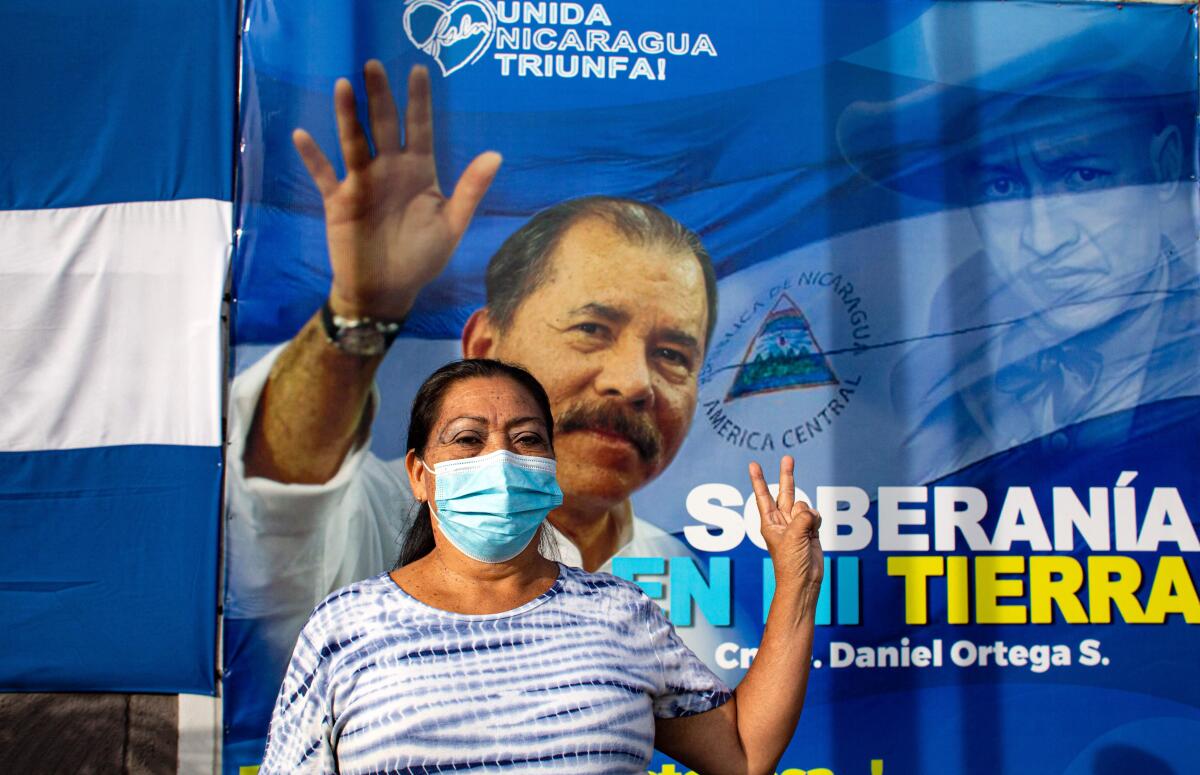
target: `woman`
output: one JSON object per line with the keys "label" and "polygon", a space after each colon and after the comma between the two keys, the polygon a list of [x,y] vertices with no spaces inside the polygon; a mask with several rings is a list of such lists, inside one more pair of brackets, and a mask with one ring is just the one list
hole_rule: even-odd
{"label": "woman", "polygon": [[422,510],[396,570],[336,591],[317,607],[301,633],[278,699],[261,772],[500,772],[645,773],[653,747],[704,773],[772,773],[797,725],[811,659],[815,606],[824,565],[817,535],[820,517],[793,498],[792,459],[782,459],[780,497],[772,498],[757,463],[749,469],[776,575],[776,590],[758,655],[741,684],[732,692],[683,645],[656,604],[629,582],[556,564],[538,553],[539,525],[563,497],[555,482],[550,403],[538,382],[522,369],[495,361],[466,359],[440,368],[419,389],[411,413],[406,469]]}

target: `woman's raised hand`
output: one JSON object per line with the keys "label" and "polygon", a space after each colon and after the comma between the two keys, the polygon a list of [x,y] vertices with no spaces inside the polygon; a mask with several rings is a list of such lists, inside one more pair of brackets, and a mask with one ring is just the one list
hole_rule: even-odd
{"label": "woman's raised hand", "polygon": [[790,455],[785,455],[780,462],[779,493],[777,497],[771,495],[761,467],[756,461],[749,464],[749,473],[761,519],[761,531],[775,568],[777,586],[794,584],[819,590],[823,575],[823,555],[818,532],[821,522],[821,516],[803,501],[795,499],[794,460]]}
{"label": "woman's raised hand", "polygon": [[333,277],[330,302],[335,313],[350,318],[400,319],[406,315],[419,291],[443,271],[502,161],[498,153],[486,152],[476,157],[462,174],[450,197],[443,196],[436,173],[429,74],[424,67],[414,67],[409,76],[403,143],[398,112],[383,64],[371,59],[364,67],[370,131],[376,153],[372,155],[366,131],[357,118],[355,93],[348,79],[339,79],[335,86],[334,101],[340,147],[347,176],[339,181],[331,163],[308,132],[297,128],[292,139],[322,198]]}

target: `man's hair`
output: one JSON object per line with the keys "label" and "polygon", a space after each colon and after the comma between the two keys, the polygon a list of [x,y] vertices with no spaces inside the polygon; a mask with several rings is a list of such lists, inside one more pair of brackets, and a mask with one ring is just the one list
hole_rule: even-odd
{"label": "man's hair", "polygon": [[717,311],[717,285],[711,258],[696,234],[656,206],[630,199],[607,196],[588,196],[565,201],[539,212],[508,238],[490,260],[486,273],[486,301],[490,318],[501,332],[510,326],[521,303],[548,278],[548,260],[571,225],[588,218],[599,218],[611,225],[633,245],[690,253],[698,260],[704,279],[707,308],[706,348],[711,338]]}

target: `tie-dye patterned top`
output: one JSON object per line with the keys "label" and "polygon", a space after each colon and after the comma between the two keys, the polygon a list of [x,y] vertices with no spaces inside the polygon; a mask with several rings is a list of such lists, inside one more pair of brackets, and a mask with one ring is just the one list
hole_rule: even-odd
{"label": "tie-dye patterned top", "polygon": [[592,574],[560,564],[558,578],[549,590],[516,609],[496,614],[466,615],[437,610],[409,596],[385,574],[345,587],[326,598],[315,610],[300,635],[275,707],[262,773],[383,773],[496,772],[645,773],[652,753],[655,719],[697,714],[721,706],[731,691],[683,644],[661,611],[637,586],[607,574]]}

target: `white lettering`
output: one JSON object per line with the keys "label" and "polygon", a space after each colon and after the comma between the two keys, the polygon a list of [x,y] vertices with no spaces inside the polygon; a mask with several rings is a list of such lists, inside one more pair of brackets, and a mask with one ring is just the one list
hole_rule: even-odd
{"label": "white lettering", "polygon": [[647,59],[643,57],[638,57],[635,61],[629,75],[630,81],[640,77],[644,77],[650,80],[656,80],[656,76]]}
{"label": "white lettering", "polygon": [[661,33],[650,31],[642,33],[638,38],[638,47],[643,53],[656,54],[663,52],[663,37]]}
{"label": "white lettering", "polygon": [[[870,498],[867,492],[858,487],[817,487],[817,509],[823,518],[819,538],[826,551],[858,551],[870,545],[874,528],[866,515],[870,507]],[[846,528],[848,532],[842,532],[842,528]]]}
{"label": "white lettering", "polygon": [[879,487],[878,494],[879,549],[883,551],[928,551],[928,535],[916,533],[902,533],[900,527],[906,525],[924,525],[927,519],[924,508],[910,509],[901,508],[902,503],[925,503],[927,499],[927,489],[923,487]]}
{"label": "white lettering", "polygon": [[1138,550],[1148,552],[1156,552],[1161,543],[1168,542],[1177,544],[1181,551],[1200,552],[1200,543],[1177,488],[1157,487],[1152,492],[1150,502],[1147,508],[1138,544]]}
{"label": "white lettering", "polygon": [[980,523],[987,513],[987,497],[979,488],[969,487],[934,487],[935,549],[939,552],[951,552],[956,550],[956,536],[961,532],[969,548],[976,550],[987,550],[991,548],[990,542]]}
{"label": "white lettering", "polygon": [[1014,542],[1026,542],[1035,551],[1050,551],[1052,546],[1030,487],[1009,487],[992,539],[992,548],[999,551],[1008,551]]}
{"label": "white lettering", "polygon": [[1074,535],[1077,530],[1089,548],[1095,551],[1106,551],[1110,549],[1108,488],[1097,487],[1089,488],[1089,508],[1085,509],[1080,499],[1073,489],[1068,487],[1056,487],[1052,490],[1053,502],[1054,544],[1057,551],[1070,551],[1074,549]]}
{"label": "white lettering", "polygon": [[732,485],[717,483],[695,486],[686,498],[685,505],[688,514],[697,521],[717,529],[715,533],[708,528],[700,525],[689,525],[684,527],[684,535],[688,543],[697,550],[712,552],[723,552],[731,550],[739,546],[746,534],[746,520],[730,507],[742,506],[743,502],[742,494]]}
{"label": "white lettering", "polygon": [[1116,547],[1118,551],[1135,551],[1137,542],[1136,507],[1136,499],[1135,490],[1129,486],[1138,474],[1134,471],[1122,471],[1118,478],[1117,485],[1113,491],[1113,500],[1115,528]]}
{"label": "white lettering", "polygon": [[595,24],[601,24],[605,26],[611,26],[612,23],[603,5],[598,3],[592,6],[583,25],[588,26]]}

